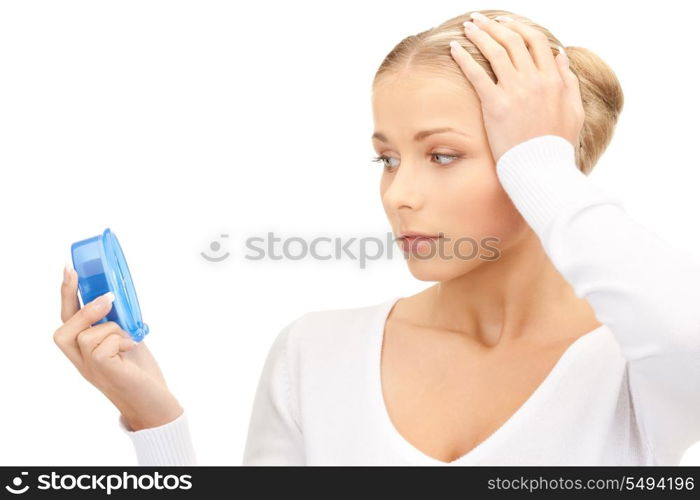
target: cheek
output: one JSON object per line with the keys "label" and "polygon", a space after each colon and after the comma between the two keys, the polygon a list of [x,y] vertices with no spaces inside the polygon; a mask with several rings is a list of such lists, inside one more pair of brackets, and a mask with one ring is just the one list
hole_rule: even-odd
{"label": "cheek", "polygon": [[488,237],[497,237],[500,241],[489,245],[500,247],[516,236],[526,223],[502,187],[493,167],[487,167],[478,170],[474,169],[467,175],[458,175],[445,186],[447,196],[441,197],[443,206],[440,211],[443,217],[445,233],[451,233],[456,238],[466,236],[477,240]]}

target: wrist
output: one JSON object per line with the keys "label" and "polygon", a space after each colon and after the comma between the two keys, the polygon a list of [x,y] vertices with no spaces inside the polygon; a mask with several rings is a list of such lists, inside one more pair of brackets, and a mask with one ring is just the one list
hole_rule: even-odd
{"label": "wrist", "polygon": [[162,426],[172,422],[183,414],[184,408],[176,402],[172,406],[166,409],[162,409],[157,412],[140,413],[129,410],[120,410],[125,422],[132,431],[137,431]]}

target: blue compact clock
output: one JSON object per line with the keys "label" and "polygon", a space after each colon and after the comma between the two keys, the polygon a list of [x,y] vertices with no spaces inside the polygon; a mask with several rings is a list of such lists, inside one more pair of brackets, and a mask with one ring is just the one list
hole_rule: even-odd
{"label": "blue compact clock", "polygon": [[111,291],[115,295],[112,307],[108,314],[95,324],[111,321],[116,322],[124,331],[128,332],[134,341],[139,342],[149,333],[149,327],[142,321],[141,312],[132,279],[121,247],[115,235],[108,227],[102,234],[76,242],[71,245],[71,251],[73,266],[78,275],[78,287],[83,305],[87,304],[99,296]]}

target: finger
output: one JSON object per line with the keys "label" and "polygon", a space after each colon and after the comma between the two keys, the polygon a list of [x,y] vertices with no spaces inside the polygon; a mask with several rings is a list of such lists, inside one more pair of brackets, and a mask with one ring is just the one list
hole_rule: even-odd
{"label": "finger", "polygon": [[562,46],[558,55],[556,56],[555,61],[562,79],[565,85],[566,92],[571,100],[575,104],[575,108],[582,120],[585,120],[585,112],[580,91],[580,83],[578,78],[571,69],[569,60],[564,48]]}
{"label": "finger", "polygon": [[533,27],[517,21],[507,16],[496,16],[495,20],[505,28],[517,32],[524,41],[530,53],[536,67],[543,71],[554,71],[556,68],[554,57],[549,40],[545,34]]}
{"label": "finger", "polygon": [[82,358],[76,340],[77,335],[84,330],[104,317],[110,310],[114,296],[112,292],[109,292],[97,298],[80,309],[56,330],[53,337],[55,342],[72,362],[78,366],[82,366]]}
{"label": "finger", "polygon": [[61,288],[61,319],[64,323],[80,309],[79,299],[77,293],[77,274],[75,270],[71,268],[69,264],[66,264],[64,271],[64,276]]}
{"label": "finger", "polygon": [[488,60],[499,82],[512,80],[516,70],[505,47],[492,38],[486,31],[482,30],[475,24],[469,21],[464,22],[465,31],[465,36],[476,45],[476,46]]}
{"label": "finger", "polygon": [[486,32],[506,49],[513,64],[518,71],[528,71],[537,69],[533,57],[529,51],[523,38],[518,31],[510,29],[502,24],[478,12],[473,12],[471,16],[475,23],[481,30]]}
{"label": "finger", "polygon": [[61,286],[61,319],[64,324],[55,331],[53,337],[56,344],[76,367],[82,371],[83,364],[79,349],[76,343],[67,337],[64,325],[67,320],[80,310],[80,305],[77,293],[77,274],[70,264],[66,263],[63,274],[63,280]]}
{"label": "finger", "polygon": [[452,57],[456,62],[474,88],[482,102],[492,97],[497,87],[484,68],[478,63],[473,58],[465,48],[456,40],[452,40],[450,43]]}
{"label": "finger", "polygon": [[108,336],[116,334],[127,340],[131,340],[129,334],[123,330],[115,321],[109,321],[88,328],[78,333],[76,337],[76,341],[83,359],[87,361],[91,357],[93,352],[101,342],[103,342]]}
{"label": "finger", "polygon": [[73,333],[74,336],[81,331],[89,327],[107,315],[111,309],[114,296],[113,292],[107,292],[87,304],[79,310],[65,322],[62,328]]}
{"label": "finger", "polygon": [[119,354],[123,351],[126,351],[133,347],[133,341],[124,338],[119,333],[114,333],[109,335],[99,344],[95,348],[90,355],[89,362],[98,365],[100,369],[109,371],[123,362],[123,360]]}
{"label": "finger", "polygon": [[564,48],[560,46],[559,53],[555,58],[558,70],[566,87],[572,89],[577,94],[579,94],[579,79],[573,72],[570,67],[570,62]]}

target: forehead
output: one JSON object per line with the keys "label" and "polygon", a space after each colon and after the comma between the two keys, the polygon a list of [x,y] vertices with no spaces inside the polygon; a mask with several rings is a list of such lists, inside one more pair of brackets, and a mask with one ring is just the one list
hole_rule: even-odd
{"label": "forehead", "polygon": [[406,72],[384,76],[372,90],[372,111],[376,130],[389,133],[399,127],[403,129],[427,128],[434,124],[441,126],[453,126],[472,130],[482,126],[480,104],[478,97],[466,83],[446,76],[430,75]]}

